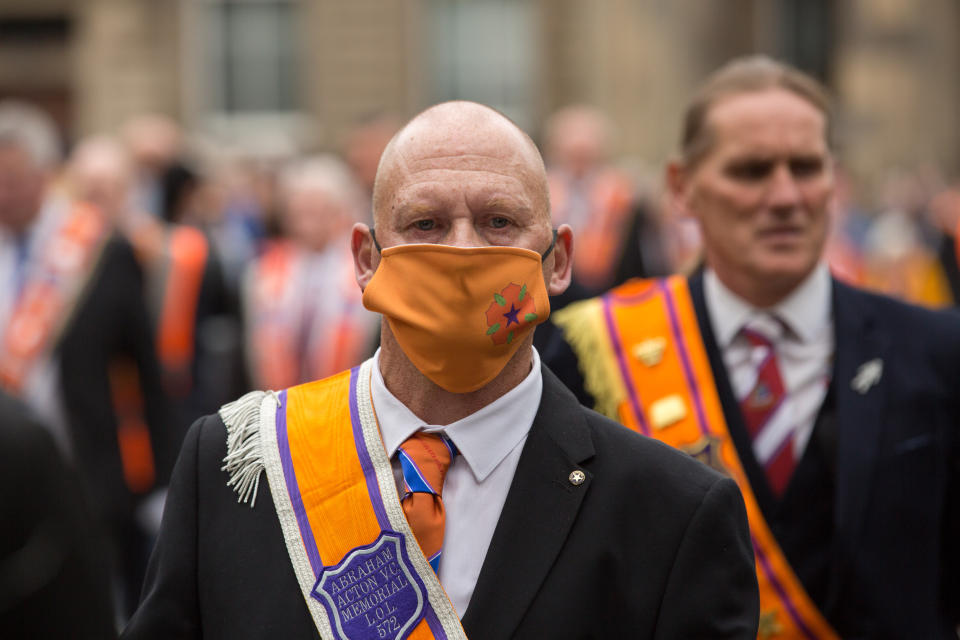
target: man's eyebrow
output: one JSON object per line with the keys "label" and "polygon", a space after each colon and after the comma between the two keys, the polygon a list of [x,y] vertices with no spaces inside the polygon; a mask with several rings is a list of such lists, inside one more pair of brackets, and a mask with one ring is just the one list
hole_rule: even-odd
{"label": "man's eyebrow", "polygon": [[526,197],[522,197],[497,195],[487,198],[483,204],[484,210],[508,209],[512,211],[527,212],[533,208]]}
{"label": "man's eyebrow", "polygon": [[397,203],[395,210],[396,217],[407,216],[413,216],[429,214],[434,212],[439,208],[435,203],[430,203],[420,200],[407,200]]}

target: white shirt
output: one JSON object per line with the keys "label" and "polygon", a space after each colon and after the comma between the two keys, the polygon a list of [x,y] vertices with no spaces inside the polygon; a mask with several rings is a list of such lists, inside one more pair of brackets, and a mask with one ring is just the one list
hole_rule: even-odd
{"label": "white shirt", "polygon": [[442,558],[440,564],[439,579],[461,619],[465,614],[516,469],[522,449],[540,404],[543,383],[539,355],[533,348],[531,371],[518,385],[490,404],[470,415],[446,426],[427,425],[415,415],[387,389],[379,368],[379,349],[375,355],[371,384],[372,400],[388,455],[392,460],[400,444],[418,430],[445,433],[459,450],[446,475],[442,495],[446,516]]}
{"label": "white shirt", "polygon": [[[768,309],[758,309],[729,290],[711,269],[707,269],[704,275],[704,296],[712,328],[725,363],[733,390],[739,401],[755,386],[758,362],[754,348],[739,331],[748,323],[775,325],[775,318],[785,325],[780,337],[773,340],[779,368],[787,393],[787,400],[775,417],[785,419],[786,427],[794,430],[793,443],[795,459],[800,459],[811,436],[817,416],[828,389],[835,343],[834,326],[832,315],[832,288],[830,274],[826,264],[820,263],[806,279],[787,297]],[[753,445],[760,458],[757,447],[763,445],[758,439]]]}

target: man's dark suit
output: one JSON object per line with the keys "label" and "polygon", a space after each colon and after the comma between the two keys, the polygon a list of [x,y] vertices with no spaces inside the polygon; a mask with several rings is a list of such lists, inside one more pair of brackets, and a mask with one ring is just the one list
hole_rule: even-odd
{"label": "man's dark suit", "polygon": [[64,461],[47,429],[39,424],[22,404],[0,390],[0,638],[68,638],[102,640],[116,635],[106,554],[74,472]]}
{"label": "man's dark suit", "polygon": [[168,480],[180,441],[170,430],[169,411],[161,388],[160,375],[154,348],[153,330],[148,320],[143,293],[142,274],[129,244],[118,236],[113,236],[106,244],[94,272],[57,344],[54,354],[59,366],[61,391],[77,465],[90,490],[97,511],[109,520],[130,518],[137,501],[125,483],[117,440],[117,422],[110,387],[110,366],[119,359],[126,359],[135,365],[143,401],[143,409],[155,457],[157,484],[162,485]]}
{"label": "man's dark suit", "polygon": [[110,371],[119,363],[126,363],[137,374],[145,421],[154,458],[155,486],[165,486],[183,435],[172,431],[154,348],[153,332],[146,314],[141,272],[129,243],[115,235],[109,239],[53,353],[59,367],[60,390],[73,452],[73,459],[100,525],[111,539],[125,592],[122,613],[129,614],[135,605],[149,550],[147,538],[135,520],[135,511],[147,492],[133,493],[126,483],[118,442],[118,422],[111,390]]}
{"label": "man's dark suit", "polygon": [[[661,444],[628,431],[581,406],[545,367],[543,397],[463,623],[470,639],[529,638],[753,638],[756,632],[758,595],[742,497],[732,482]],[[173,476],[160,538],[151,561],[141,606],[124,633],[124,638],[301,638],[317,637],[287,555],[269,489],[262,484],[255,508],[238,502],[221,467],[226,448],[225,427],[218,416],[198,420],[190,430]],[[572,470],[583,469],[588,479],[578,487],[568,481]]]}
{"label": "man's dark suit", "polygon": [[[936,313],[833,282],[833,302],[836,348],[830,387],[809,445],[781,502],[775,501],[758,465],[711,326],[704,297],[702,275],[690,278],[691,295],[728,425],[762,511],[809,594],[844,638],[956,638],[954,628],[960,618],[960,379],[960,315]],[[554,343],[543,358],[588,403],[573,353],[565,343]],[[883,363],[878,383],[860,393],[851,384],[863,364],[878,359]]]}

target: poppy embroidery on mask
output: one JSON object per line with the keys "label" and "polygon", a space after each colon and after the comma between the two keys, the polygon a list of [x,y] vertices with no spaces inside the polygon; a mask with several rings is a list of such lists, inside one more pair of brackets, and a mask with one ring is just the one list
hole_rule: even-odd
{"label": "poppy embroidery on mask", "polygon": [[511,344],[518,333],[524,330],[538,319],[536,306],[532,296],[528,295],[526,284],[521,285],[511,283],[498,293],[494,293],[494,299],[486,311],[487,334],[495,345]]}

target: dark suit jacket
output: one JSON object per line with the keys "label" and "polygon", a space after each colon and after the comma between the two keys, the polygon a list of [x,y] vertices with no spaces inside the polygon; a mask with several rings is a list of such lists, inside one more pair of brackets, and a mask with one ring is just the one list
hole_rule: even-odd
{"label": "dark suit jacket", "polygon": [[171,471],[181,438],[170,429],[171,423],[162,388],[154,347],[153,331],[148,320],[143,296],[142,275],[129,243],[115,235],[107,243],[96,267],[57,345],[54,356],[59,363],[61,391],[74,450],[75,462],[87,487],[95,509],[103,521],[115,527],[131,518],[140,496],[132,495],[124,479],[117,438],[117,420],[111,395],[109,372],[111,364],[121,357],[136,365],[148,428],[155,457],[157,485],[165,485]]}
{"label": "dark suit jacket", "polygon": [[[757,587],[742,498],[734,483],[662,444],[630,432],[580,405],[545,367],[543,396],[463,623],[470,639],[538,638],[755,638],[758,613]],[[141,605],[122,636],[126,638],[305,638],[317,636],[290,564],[269,490],[262,484],[255,508],[238,502],[220,468],[225,451],[225,429],[218,416],[210,416],[195,423],[189,433],[172,479],[162,530],[150,564]],[[588,479],[578,487],[567,480],[574,468],[583,469]]]}
{"label": "dark suit jacket", "polygon": [[[925,310],[833,281],[833,304],[836,346],[830,391],[834,406],[832,442],[827,444],[834,470],[833,559],[836,581],[831,585],[837,617],[830,620],[845,637],[894,638],[956,638],[954,628],[960,619],[960,314]],[[728,381],[722,357],[714,339],[703,296],[702,277],[696,275],[690,281],[691,293],[729,428],[742,455],[750,446],[739,407]],[[589,403],[571,349],[555,343],[543,358]],[[862,394],[850,385],[861,365],[878,357],[884,363],[878,383]],[[743,462],[762,508],[772,499],[766,486],[751,471],[750,459]]]}
{"label": "dark suit jacket", "polygon": [[99,640],[116,636],[107,563],[107,555],[74,472],[67,466],[46,429],[35,422],[24,406],[0,391],[0,638],[70,638]]}

